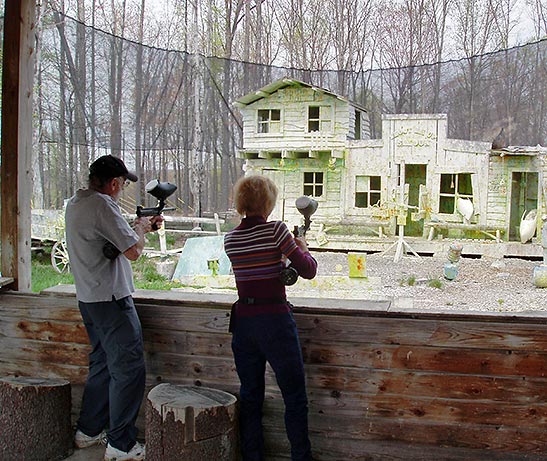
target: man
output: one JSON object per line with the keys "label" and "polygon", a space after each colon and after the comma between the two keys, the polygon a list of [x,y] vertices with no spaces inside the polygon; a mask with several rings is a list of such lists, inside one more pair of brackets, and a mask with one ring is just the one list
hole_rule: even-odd
{"label": "man", "polygon": [[74,276],[79,307],[92,347],[89,357],[89,374],[85,385],[81,411],[75,437],[75,445],[80,449],[101,443],[106,437],[107,445],[104,461],[143,460],[145,455],[144,446],[136,441],[137,431],[135,423],[144,394],[145,370],[141,325],[131,296],[134,291],[133,276],[130,262],[138,259],[144,249],[144,235],[163,220],[161,216],[137,218],[131,227],[125,220],[117,203],[125,186],[131,181],[136,182],[138,177],[129,172],[122,159],[105,154],[90,165],[89,189],[79,189],[66,206],[66,238],[72,272]]}

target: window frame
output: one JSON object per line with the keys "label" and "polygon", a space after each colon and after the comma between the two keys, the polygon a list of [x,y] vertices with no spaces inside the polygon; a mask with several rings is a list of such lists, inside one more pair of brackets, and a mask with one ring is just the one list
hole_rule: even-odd
{"label": "window frame", "polygon": [[[472,177],[473,173],[467,172],[458,172],[456,173],[440,173],[439,186],[439,213],[441,214],[452,215],[457,214],[457,197],[467,198],[473,201],[473,184]],[[450,176],[454,177],[454,187],[449,188],[451,191],[453,188],[453,192],[447,191],[443,191],[443,176]],[[471,189],[471,193],[461,192],[459,191],[461,182],[461,177],[465,175],[469,177],[468,183]],[[442,206],[442,203],[448,200],[452,200],[452,211],[443,211],[446,207]],[[448,178],[446,179],[451,181],[453,180]]]}
{"label": "window frame", "polygon": [[[319,171],[304,171],[302,177],[302,190],[304,195],[311,197],[315,199],[322,199],[325,197],[326,187],[326,175],[324,171]],[[307,174],[308,175],[313,175],[310,181],[306,179]],[[321,191],[321,194],[317,195],[319,187]],[[318,178],[320,174],[320,182]]]}
{"label": "window frame", "polygon": [[[332,133],[333,129],[333,123],[332,106],[325,104],[308,104],[307,116],[306,131],[311,134],[316,133]],[[313,109],[318,109],[319,111],[317,117],[311,117],[309,112]],[[311,129],[310,124],[313,123],[317,123],[317,129]],[[323,125],[328,124],[328,129],[324,129]]]}
{"label": "window frame", "polygon": [[[382,175],[354,175],[354,199],[353,203],[354,208],[359,209],[367,209],[373,206],[381,204],[382,194]],[[359,190],[358,178],[364,178],[366,181],[366,185],[363,190]],[[365,201],[367,206],[359,206],[357,202],[358,196],[366,197]],[[371,189],[371,183],[373,179],[379,182],[377,189]],[[373,195],[378,198],[373,204],[372,202],[372,195]]]}
{"label": "window frame", "polygon": [[[283,118],[282,110],[278,108],[259,108],[256,112],[256,134],[261,135],[277,135],[282,134],[282,116]],[[261,119],[261,113],[267,112],[267,118]],[[272,115],[275,111],[279,117],[278,119],[274,119]],[[277,131],[273,131],[271,127],[277,127]],[[262,131],[264,127],[266,127],[266,131]]]}

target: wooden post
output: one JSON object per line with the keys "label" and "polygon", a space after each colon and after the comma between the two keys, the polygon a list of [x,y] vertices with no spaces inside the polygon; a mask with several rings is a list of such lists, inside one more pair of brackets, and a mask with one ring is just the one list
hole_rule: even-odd
{"label": "wooden post", "polygon": [[49,461],[63,459],[73,452],[73,441],[71,425],[71,390],[69,381],[18,377],[6,377],[0,379],[0,459],[4,460],[31,461]]}
{"label": "wooden post", "polygon": [[31,169],[32,147],[32,106],[35,46],[34,30],[35,26],[35,0],[6,0],[5,5],[3,50],[1,152],[1,259],[1,276],[14,278],[11,288],[26,292],[30,291],[31,283],[31,202],[32,184]]}
{"label": "wooden post", "polygon": [[179,385],[165,383],[157,386],[150,391],[146,403],[146,461],[193,461],[212,460],[235,461],[237,457],[236,398],[232,395],[222,391],[203,387]]}

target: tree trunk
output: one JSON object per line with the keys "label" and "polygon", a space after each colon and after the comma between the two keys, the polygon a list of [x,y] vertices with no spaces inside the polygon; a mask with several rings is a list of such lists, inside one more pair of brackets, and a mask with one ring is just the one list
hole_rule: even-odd
{"label": "tree trunk", "polygon": [[218,460],[235,461],[238,455],[236,425],[236,398],[232,395],[220,390],[194,386],[175,385],[164,383],[157,386],[149,392],[146,403],[146,423],[147,459],[153,460],[170,461],[185,460],[189,461]]}
{"label": "tree trunk", "polygon": [[79,163],[78,186],[83,186],[86,182],[89,165],[89,156],[88,149],[86,112],[85,103],[87,95],[86,68],[86,36],[84,23],[85,19],[85,5],[83,0],[78,0],[78,22],[76,26],[76,75],[74,79],[77,86],[73,90],[80,95],[78,99],[81,103],[76,105],[74,109],[74,129],[75,143],[77,148]]}
{"label": "tree trunk", "polygon": [[0,428],[0,460],[20,460],[47,461],[63,459],[73,452],[73,442],[71,424],[71,389],[69,381],[18,377],[8,377],[0,379]]}

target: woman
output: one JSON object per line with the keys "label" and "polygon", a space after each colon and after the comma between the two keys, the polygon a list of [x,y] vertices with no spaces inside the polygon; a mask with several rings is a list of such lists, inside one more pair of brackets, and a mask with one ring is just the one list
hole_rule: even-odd
{"label": "woman", "polygon": [[264,176],[254,175],[241,178],[234,187],[234,200],[236,209],[243,218],[239,226],[225,236],[225,250],[231,261],[238,291],[239,298],[233,309],[232,346],[236,367],[240,380],[240,418],[241,448],[244,461],[264,460],[264,445],[261,419],[265,388],[265,365],[267,361],[273,369],[285,403],[285,423],[287,435],[291,445],[292,461],[311,460],[311,448],[308,434],[306,389],[302,356],[296,325],[292,315],[291,306],[286,300],[285,287],[279,278],[287,257],[302,278],[312,279],[316,274],[317,263],[310,254],[304,238],[294,238],[282,221],[266,221],[276,203],[277,189],[272,180]]}

